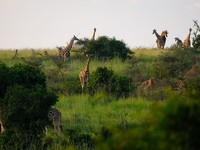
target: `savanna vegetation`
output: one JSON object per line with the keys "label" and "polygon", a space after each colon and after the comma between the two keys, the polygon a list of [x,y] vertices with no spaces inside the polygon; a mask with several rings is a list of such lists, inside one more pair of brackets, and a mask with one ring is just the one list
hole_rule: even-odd
{"label": "savanna vegetation", "polygon": [[[200,137],[200,61],[200,53],[198,45],[199,43],[199,29],[193,42],[193,48],[181,49],[174,47],[162,50],[154,49],[136,49],[130,50],[123,41],[116,40],[115,38],[101,37],[94,41],[86,39],[80,40],[78,44],[82,45],[80,49],[73,49],[71,53],[71,59],[65,62],[58,57],[58,53],[56,49],[35,50],[25,49],[16,51],[14,50],[1,50],[0,53],[0,108],[5,130],[0,136],[0,149],[46,149],[50,150],[79,149],[122,149],[151,150],[160,149],[165,150],[195,150],[200,149],[200,145],[199,141]],[[48,109],[55,106],[61,113],[62,133],[58,134],[54,132],[52,124],[47,117]],[[90,67],[90,77],[88,83],[82,94],[79,78],[79,74],[86,64],[85,54],[91,53]],[[46,126],[48,128],[47,132],[43,132]]]}

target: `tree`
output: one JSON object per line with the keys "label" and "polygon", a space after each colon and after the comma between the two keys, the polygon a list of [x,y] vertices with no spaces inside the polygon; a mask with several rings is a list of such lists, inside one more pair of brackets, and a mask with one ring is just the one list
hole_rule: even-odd
{"label": "tree", "polygon": [[111,59],[115,57],[118,57],[124,60],[130,57],[128,55],[133,53],[126,45],[123,41],[117,40],[114,38],[110,38],[106,36],[102,36],[100,37],[94,41],[94,40],[91,41],[87,39],[81,40],[78,42],[77,43],[77,44],[84,45],[82,49],[87,53],[93,54],[96,58],[101,59],[99,60]]}
{"label": "tree", "polygon": [[[4,94],[2,91],[0,102],[1,110],[4,121],[5,133],[0,136],[0,143],[2,149],[30,149],[34,146],[40,146],[40,139],[43,134],[44,129],[47,124],[48,120],[48,111],[51,106],[55,104],[57,100],[57,96],[52,92],[47,90],[46,85],[46,79],[44,74],[39,68],[26,65],[19,64],[9,68],[2,64],[0,66],[0,74],[5,73],[4,76],[0,76],[1,77],[8,77],[4,81],[5,85],[3,88]],[[7,68],[6,73],[2,68]],[[4,79],[0,78],[1,82]]]}
{"label": "tree", "polygon": [[193,39],[192,44],[195,49],[200,49],[200,32],[199,34],[200,30],[200,26],[198,24],[197,20],[192,21],[194,22],[194,24],[195,30],[193,34],[194,34],[194,35]]}

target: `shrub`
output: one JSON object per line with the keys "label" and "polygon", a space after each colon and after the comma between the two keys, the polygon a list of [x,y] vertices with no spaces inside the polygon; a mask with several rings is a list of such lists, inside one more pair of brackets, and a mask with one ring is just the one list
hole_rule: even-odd
{"label": "shrub", "polygon": [[38,84],[46,88],[46,78],[44,73],[38,67],[34,67],[29,65],[19,64],[17,64],[15,65],[9,69],[9,85],[12,85],[17,84],[22,85],[29,88],[33,87]]}
{"label": "shrub", "polygon": [[51,106],[55,104],[57,100],[57,96],[52,92],[48,91],[46,87],[46,79],[44,75],[40,69],[26,65],[15,65],[14,67],[8,68],[7,74],[6,75],[9,80],[5,81],[6,86],[3,95],[4,95],[0,100],[1,111],[4,122],[5,131],[0,139],[0,144],[2,149],[31,149],[35,146],[40,146],[41,142],[40,139],[43,134],[44,128],[47,123],[48,119],[48,111]]}
{"label": "shrub", "polygon": [[196,150],[200,148],[199,137],[200,139],[200,127],[199,129],[200,120],[199,115],[200,117],[200,108],[199,97],[194,97],[192,98],[188,96],[186,99],[181,99],[175,96],[172,96],[168,99],[170,99],[167,104],[162,110],[162,114],[158,117],[156,122],[157,128],[155,128],[156,131],[160,130],[161,135],[162,135],[160,139],[162,142],[165,149],[178,150]]}
{"label": "shrub", "polygon": [[185,50],[175,49],[177,50],[173,50],[166,52],[159,56],[153,65],[153,67],[155,71],[156,77],[161,78],[167,78],[165,79],[174,78],[183,78],[183,76],[187,70],[191,67],[194,62],[193,61],[195,56],[197,52],[198,51],[192,50]]}
{"label": "shrub", "polygon": [[9,85],[8,80],[9,80],[8,75],[9,69],[5,64],[1,63],[0,64],[0,98],[3,98],[5,95],[5,93],[7,89],[8,83]]}
{"label": "shrub", "polygon": [[197,20],[192,22],[194,22],[195,31],[194,32],[194,36],[192,40],[192,44],[195,49],[200,49],[200,32],[199,34],[200,30],[200,26],[198,24]]}
{"label": "shrub", "polygon": [[104,68],[100,67],[96,69],[96,71],[91,74],[88,86],[88,90],[90,94],[93,94],[99,91],[103,91],[107,94],[111,94],[115,96],[117,98],[121,97],[125,97],[129,96],[134,93],[135,87],[133,84],[131,79],[127,77],[123,76],[119,76],[115,75],[113,71],[108,69],[105,66]]}
{"label": "shrub", "polygon": [[131,51],[126,45],[123,41],[116,40],[115,38],[109,38],[106,36],[102,36],[97,39],[98,40],[92,41],[86,39],[81,41],[83,42],[80,43],[85,43],[84,50],[85,48],[86,53],[88,53],[92,54],[97,58],[101,60],[111,59],[115,57],[118,57],[122,59],[123,60],[127,59],[132,52]]}

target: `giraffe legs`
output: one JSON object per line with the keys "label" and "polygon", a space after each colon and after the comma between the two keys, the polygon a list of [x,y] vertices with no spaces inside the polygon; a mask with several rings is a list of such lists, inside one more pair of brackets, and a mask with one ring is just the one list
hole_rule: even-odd
{"label": "giraffe legs", "polygon": [[0,121],[0,133],[3,133],[4,132],[4,128],[2,123]]}
{"label": "giraffe legs", "polygon": [[61,126],[59,121],[57,122],[54,121],[53,123],[54,127],[54,131],[59,134],[61,133]]}

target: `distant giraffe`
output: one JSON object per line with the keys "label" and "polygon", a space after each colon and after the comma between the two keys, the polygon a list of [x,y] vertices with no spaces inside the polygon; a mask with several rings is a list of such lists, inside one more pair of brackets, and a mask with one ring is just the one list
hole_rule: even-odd
{"label": "distant giraffe", "polygon": [[55,132],[57,133],[61,133],[61,122],[60,124],[61,120],[61,114],[58,110],[54,108],[50,108],[48,114],[49,119],[53,121],[54,129]]}
{"label": "distant giraffe", "polygon": [[163,49],[164,49],[164,48],[166,42],[166,38],[168,33],[167,31],[163,31],[160,36],[159,34],[158,34],[154,28],[153,33],[154,34],[155,34],[157,38],[156,43],[157,43],[157,47]]}
{"label": "distant giraffe", "polygon": [[3,125],[3,120],[1,116],[0,117],[0,133],[3,133],[5,131]]}
{"label": "distant giraffe", "polygon": [[177,37],[175,37],[175,41],[178,48],[183,49],[183,42]]}
{"label": "distant giraffe", "polygon": [[91,38],[91,41],[94,41],[95,40],[96,28],[94,28],[93,34]]}
{"label": "distant giraffe", "polygon": [[190,41],[190,37],[192,29],[190,27],[189,29],[189,33],[187,37],[184,41],[184,44],[185,48],[190,48],[191,42]]}
{"label": "distant giraffe", "polygon": [[56,46],[56,47],[58,50],[58,54],[61,59],[62,55],[62,54],[65,47],[60,47]]}
{"label": "distant giraffe", "polygon": [[13,57],[13,59],[16,59],[16,57],[18,53],[18,48],[17,50],[16,48],[15,53]]}
{"label": "distant giraffe", "polygon": [[88,54],[86,55],[87,61],[86,66],[84,68],[80,73],[79,76],[81,84],[82,90],[82,94],[83,92],[83,90],[85,86],[88,82],[90,73],[89,72],[89,67],[90,59],[90,55]]}
{"label": "distant giraffe", "polygon": [[72,39],[71,38],[70,42],[63,50],[59,51],[59,56],[60,54],[63,58],[65,62],[67,58],[68,60],[70,57],[70,52],[72,48],[74,41],[75,40],[80,40],[74,35]]}

